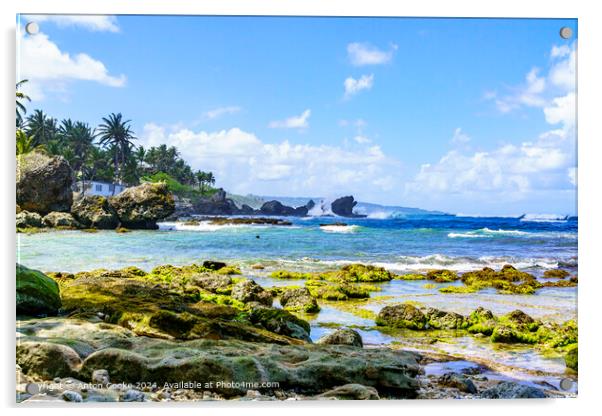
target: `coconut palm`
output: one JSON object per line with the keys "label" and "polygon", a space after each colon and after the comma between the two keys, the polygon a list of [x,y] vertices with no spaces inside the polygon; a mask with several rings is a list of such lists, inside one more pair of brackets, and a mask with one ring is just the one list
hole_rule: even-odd
{"label": "coconut palm", "polygon": [[112,113],[107,117],[103,117],[103,122],[98,129],[99,145],[106,147],[112,147],[114,155],[114,163],[116,179],[118,183],[122,183],[123,173],[123,168],[126,162],[126,158],[130,155],[134,145],[132,141],[137,139],[130,127],[130,120],[123,120],[122,113]]}
{"label": "coconut palm", "polygon": [[35,144],[46,144],[57,139],[58,133],[58,128],[56,119],[47,116],[43,111],[38,109],[33,112],[27,119],[25,131],[29,136],[35,136]]}
{"label": "coconut palm", "polygon": [[23,117],[26,113],[26,108],[23,102],[25,101],[30,102],[31,98],[20,90],[19,92],[20,87],[29,81],[25,79],[16,83],[16,126],[18,127],[22,126],[23,122]]}
{"label": "coconut palm", "polygon": [[63,142],[72,152],[73,156],[71,161],[74,172],[81,172],[83,165],[87,158],[87,154],[93,145],[93,142],[95,138],[95,132],[88,124],[78,121],[74,123],[69,119],[67,119],[62,121],[59,132]]}

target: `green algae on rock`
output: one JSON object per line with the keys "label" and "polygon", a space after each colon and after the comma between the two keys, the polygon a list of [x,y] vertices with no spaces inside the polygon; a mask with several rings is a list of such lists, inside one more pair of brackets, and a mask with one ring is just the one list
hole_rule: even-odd
{"label": "green algae on rock", "polygon": [[419,309],[412,305],[408,304],[398,304],[384,307],[379,313],[375,321],[377,325],[421,330],[425,328],[427,321],[425,316]]}
{"label": "green algae on rock", "polygon": [[41,272],[36,270],[30,269],[17,263],[16,268],[16,310],[18,314],[33,316],[44,315],[56,315],[61,305],[61,300],[59,292],[59,285],[53,280]]}
{"label": "green algae on rock", "polygon": [[282,292],[280,296],[280,303],[284,309],[301,312],[312,313],[319,312],[320,308],[316,300],[307,288],[303,287],[304,288],[287,289]]}
{"label": "green algae on rock", "polygon": [[441,269],[439,270],[432,270],[426,273],[426,277],[428,280],[432,280],[438,283],[442,283],[451,282],[459,279],[457,273],[453,271],[445,269]]}
{"label": "green algae on rock", "polygon": [[485,288],[490,287],[497,289],[499,294],[534,294],[536,290],[544,286],[531,274],[517,270],[516,268],[510,265],[504,265],[500,271],[496,271],[488,267],[483,268],[482,270],[463,273],[460,278],[465,285],[464,287],[460,286],[448,286],[438,289],[442,293],[473,293]]}

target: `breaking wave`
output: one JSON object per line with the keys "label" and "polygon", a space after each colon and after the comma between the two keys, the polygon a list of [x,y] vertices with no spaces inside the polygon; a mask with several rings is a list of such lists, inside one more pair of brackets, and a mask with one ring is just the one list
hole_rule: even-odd
{"label": "breaking wave", "polygon": [[357,231],[360,227],[356,225],[349,225],[345,226],[339,225],[327,225],[323,226],[320,226],[320,229],[325,232],[332,233],[353,233]]}
{"label": "breaking wave", "polygon": [[529,232],[517,230],[507,230],[501,229],[495,230],[487,228],[483,228],[475,231],[459,232],[452,232],[447,235],[450,238],[493,238],[497,236],[506,236],[526,238],[552,238],[573,239],[577,239],[577,234],[568,232]]}
{"label": "breaking wave", "polygon": [[544,222],[563,223],[567,221],[569,217],[565,215],[551,214],[525,214],[520,217],[520,221],[527,222]]}

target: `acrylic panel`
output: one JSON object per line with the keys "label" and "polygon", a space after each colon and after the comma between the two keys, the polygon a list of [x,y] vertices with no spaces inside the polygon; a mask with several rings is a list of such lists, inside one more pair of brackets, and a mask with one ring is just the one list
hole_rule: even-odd
{"label": "acrylic panel", "polygon": [[577,172],[576,143],[577,19],[399,18],[360,17],[19,15],[17,19],[16,140],[16,221],[18,262],[16,268],[17,402],[261,400],[500,398],[576,397],[578,376],[577,321]]}

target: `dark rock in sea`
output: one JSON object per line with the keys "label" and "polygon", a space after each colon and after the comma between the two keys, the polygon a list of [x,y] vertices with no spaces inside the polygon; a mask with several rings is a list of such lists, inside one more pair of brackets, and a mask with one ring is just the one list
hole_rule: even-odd
{"label": "dark rock in sea", "polygon": [[175,209],[175,204],[173,196],[169,191],[165,183],[144,183],[144,184],[127,189],[118,195],[110,198],[109,203],[115,210],[122,226],[132,229],[157,229],[157,221],[167,217],[173,213]]}
{"label": "dark rock in sea", "polygon": [[324,336],[317,341],[318,344],[337,345],[346,345],[353,346],[361,348],[363,347],[363,341],[361,335],[356,331],[351,329],[345,328],[335,330],[333,333]]}
{"label": "dark rock in sea", "polygon": [[349,225],[347,223],[339,222],[336,222],[332,223],[322,223],[318,225],[321,227],[334,226],[345,227]]}
{"label": "dark rock in sea", "polygon": [[446,387],[450,387],[455,388],[463,392],[473,394],[477,394],[477,389],[473,382],[468,378],[464,375],[450,372],[442,375],[438,380],[439,384]]}
{"label": "dark rock in sea", "polygon": [[42,218],[38,213],[23,210],[16,214],[16,229],[35,228],[40,228],[44,226]]}
{"label": "dark rock in sea", "polygon": [[18,157],[17,161],[16,182],[16,201],[22,210],[30,211],[45,215],[53,211],[68,212],[71,208],[73,196],[71,187],[72,183],[72,171],[68,162],[61,156],[50,157],[44,154],[34,151]]}
{"label": "dark rock in sea", "polygon": [[194,213],[200,215],[237,215],[241,213],[233,200],[226,197],[226,192],[221,188],[209,197],[202,198],[193,203]]}
{"label": "dark rock in sea", "polygon": [[259,210],[260,215],[286,216],[302,216],[307,215],[307,209],[304,207],[300,207],[302,211],[298,211],[295,208],[283,205],[282,203],[276,200],[272,200],[264,203]]}
{"label": "dark rock in sea", "polygon": [[119,219],[116,212],[110,204],[107,198],[99,195],[84,195],[75,200],[71,208],[71,213],[76,220],[84,226],[89,228],[110,229],[115,229],[119,223]]}
{"label": "dark rock in sea", "polygon": [[54,228],[59,227],[69,228],[73,229],[82,228],[82,226],[70,213],[60,212],[52,212],[43,217],[43,222],[45,226]]}
{"label": "dark rock in sea", "polygon": [[36,270],[30,269],[17,263],[16,270],[16,306],[17,314],[32,316],[47,315],[56,315],[61,305],[61,301],[58,284],[53,280],[41,272]]}
{"label": "dark rock in sea", "polygon": [[227,264],[223,262],[208,260],[207,260],[203,262],[203,267],[215,271],[219,270],[227,266]]}
{"label": "dark rock in sea", "polygon": [[512,382],[506,381],[498,384],[497,385],[486,390],[481,393],[481,398],[500,399],[534,398],[547,398],[544,392],[536,388]]}
{"label": "dark rock in sea", "polygon": [[331,203],[331,209],[333,213],[339,216],[346,217],[366,217],[366,215],[361,215],[353,213],[353,208],[357,205],[357,201],[354,201],[354,196],[346,196],[337,199]]}
{"label": "dark rock in sea", "polygon": [[380,398],[378,392],[374,387],[370,387],[359,384],[347,384],[342,386],[337,387],[322,394],[316,397],[323,399],[352,400],[379,400]]}

